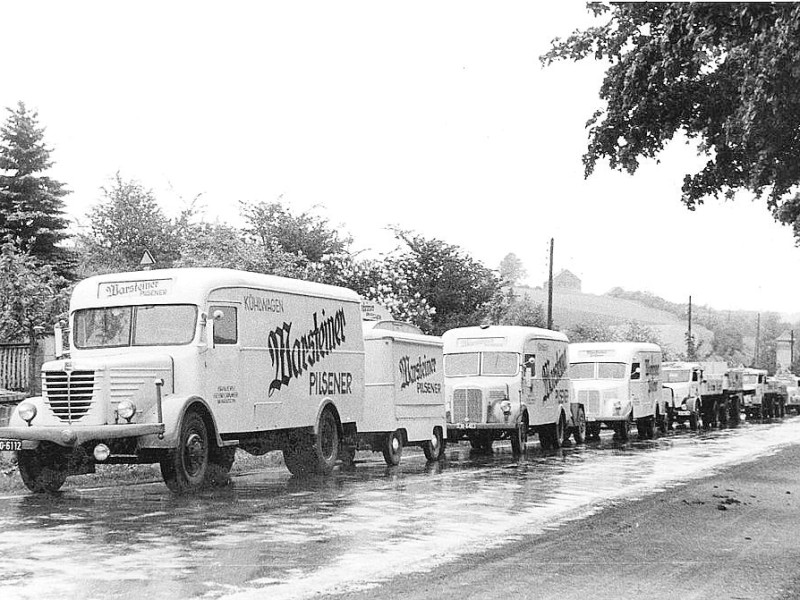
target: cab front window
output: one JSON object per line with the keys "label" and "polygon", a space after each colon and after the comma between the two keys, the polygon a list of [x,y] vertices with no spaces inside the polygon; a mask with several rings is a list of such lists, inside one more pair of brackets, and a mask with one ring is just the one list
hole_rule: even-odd
{"label": "cab front window", "polygon": [[74,329],[73,340],[76,348],[87,349],[134,346],[181,345],[191,343],[194,337],[197,317],[197,307],[193,305],[141,305],[133,306],[107,307],[77,310],[74,315]]}

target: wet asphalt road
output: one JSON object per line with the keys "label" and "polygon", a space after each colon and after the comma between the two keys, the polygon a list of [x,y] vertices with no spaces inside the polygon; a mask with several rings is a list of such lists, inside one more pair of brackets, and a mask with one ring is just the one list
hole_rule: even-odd
{"label": "wet asphalt road", "polygon": [[619,444],[605,431],[601,441],[544,455],[533,442],[523,458],[514,458],[507,445],[497,447],[491,456],[475,456],[466,445],[449,447],[445,462],[428,466],[420,453],[407,453],[399,467],[387,468],[380,457],[365,454],[355,469],[326,479],[298,480],[277,469],[236,477],[231,488],[188,498],[173,497],[161,483],[69,491],[52,498],[24,494],[0,499],[0,598],[263,598],[304,598],[322,594],[360,590],[400,574],[430,569],[469,554],[502,545],[577,518],[587,518],[612,503],[653,493],[690,479],[703,477],[719,468],[773,452],[800,439],[800,417],[769,423],[745,423],[740,428],[696,433],[681,429],[657,440]]}

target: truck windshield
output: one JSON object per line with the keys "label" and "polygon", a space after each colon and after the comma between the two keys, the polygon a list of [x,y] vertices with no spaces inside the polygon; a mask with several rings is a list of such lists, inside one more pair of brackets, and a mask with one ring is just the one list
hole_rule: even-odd
{"label": "truck windshield", "polygon": [[743,383],[749,385],[753,385],[758,383],[758,375],[752,374],[747,374],[743,375]]}
{"label": "truck windshield", "polygon": [[569,369],[569,377],[574,380],[579,379],[595,379],[595,363],[591,362],[585,363],[571,363]]}
{"label": "truck windshield", "polygon": [[662,371],[662,383],[676,383],[689,382],[690,380],[691,370],[666,370],[666,369]]}
{"label": "truck windshield", "polygon": [[188,344],[194,337],[197,315],[197,307],[193,305],[144,305],[85,309],[75,311],[74,322],[74,339],[75,347],[85,349],[134,346],[175,345]]}
{"label": "truck windshield", "polygon": [[627,369],[625,363],[608,363],[602,362],[598,363],[590,362],[584,363],[572,363],[570,366],[569,375],[571,379],[625,379]]}
{"label": "truck windshield", "polygon": [[445,375],[450,377],[483,375],[492,376],[500,375],[504,376],[515,375],[518,371],[520,361],[518,353],[508,352],[476,352],[472,353],[459,353],[445,355]]}

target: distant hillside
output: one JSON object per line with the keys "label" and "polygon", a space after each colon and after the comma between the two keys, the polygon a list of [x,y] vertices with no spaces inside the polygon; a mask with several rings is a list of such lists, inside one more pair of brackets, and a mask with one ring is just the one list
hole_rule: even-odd
{"label": "distant hillside", "polygon": [[[605,326],[622,325],[629,321],[634,320],[657,331],[664,345],[672,352],[680,353],[685,351],[685,334],[688,326],[685,320],[668,311],[646,306],[636,301],[604,295],[596,295],[577,292],[564,292],[554,289],[553,300],[553,317],[555,325],[562,329],[568,329],[580,323],[594,323]],[[520,296],[526,296],[535,302],[539,302],[546,306],[547,302],[546,289],[522,287],[515,288],[515,292]],[[696,342],[703,341],[703,348],[710,348],[713,333],[701,325],[693,325]]]}

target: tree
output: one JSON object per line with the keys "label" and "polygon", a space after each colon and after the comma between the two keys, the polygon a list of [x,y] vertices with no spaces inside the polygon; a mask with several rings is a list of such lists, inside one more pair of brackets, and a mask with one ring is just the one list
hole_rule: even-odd
{"label": "tree", "polygon": [[279,202],[262,202],[254,204],[241,202],[241,212],[247,224],[243,231],[267,247],[276,245],[286,252],[300,256],[309,263],[320,263],[326,257],[346,252],[352,240],[349,236],[341,237],[339,231],[331,225],[327,219],[305,211],[296,216]]}
{"label": "tree", "polygon": [[519,281],[527,276],[527,272],[522,261],[513,253],[508,253],[503,259],[500,264],[500,277],[505,284],[513,286]]}
{"label": "tree", "polygon": [[554,39],[551,50],[540,58],[544,66],[561,59],[579,60],[589,57],[610,62],[599,94],[605,105],[588,120],[589,144],[583,159],[587,176],[592,173],[598,161],[606,158],[612,168],[635,173],[642,158],[656,157],[668,142],[680,134],[698,142],[698,151],[709,159],[700,172],[685,175],[681,199],[692,211],[709,196],[732,198],[736,190],[748,190],[758,198],[766,197],[767,206],[777,220],[793,226],[796,240],[800,245],[800,195],[790,195],[800,182],[800,72],[800,3],[621,3],[611,6],[591,2],[587,7],[597,17],[608,17],[603,24],[573,33],[566,40]]}
{"label": "tree", "polygon": [[148,249],[160,267],[170,267],[180,258],[180,244],[194,233],[191,218],[196,210],[190,204],[176,219],[170,219],[164,214],[153,193],[134,180],[124,180],[118,172],[111,187],[102,189],[104,198],[89,213],[89,232],[78,235],[79,249],[83,257],[82,275],[129,270],[135,270],[138,266],[144,251]]}
{"label": "tree", "polygon": [[421,235],[394,228],[395,236],[407,247],[394,258],[396,265],[408,265],[404,272],[410,289],[419,294],[435,311],[431,317],[431,332],[440,336],[444,331],[456,327],[480,324],[487,316],[491,301],[500,286],[499,278],[489,269],[456,246],[448,244],[441,240],[425,238]]}
{"label": "tree", "polygon": [[9,341],[17,341],[28,340],[30,358],[28,379],[32,388],[40,375],[36,372],[36,362],[32,359],[37,355],[38,338],[43,329],[65,315],[68,304],[67,281],[56,273],[50,265],[39,264],[30,254],[22,250],[17,241],[8,236],[0,248],[0,340]]}
{"label": "tree", "polygon": [[44,143],[44,128],[38,125],[38,113],[29,111],[23,102],[19,102],[15,110],[8,107],[9,117],[0,130],[0,236],[10,235],[19,240],[20,248],[34,257],[40,262],[53,264],[59,272],[66,273],[70,270],[72,258],[68,251],[57,245],[67,237],[68,220],[64,216],[64,196],[69,193],[63,184],[43,174],[54,164],[50,158],[51,150]]}

